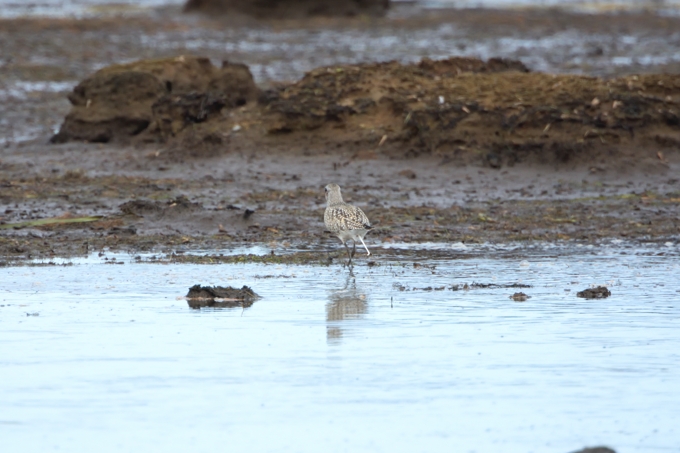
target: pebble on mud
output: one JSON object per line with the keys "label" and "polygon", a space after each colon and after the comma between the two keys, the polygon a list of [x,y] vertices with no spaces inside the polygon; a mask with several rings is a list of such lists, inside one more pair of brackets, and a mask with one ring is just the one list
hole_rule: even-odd
{"label": "pebble on mud", "polygon": [[409,179],[416,179],[417,175],[416,174],[413,170],[409,169],[406,169],[399,172],[399,175],[405,177]]}
{"label": "pebble on mud", "polygon": [[608,297],[612,294],[606,287],[602,286],[597,286],[599,287],[586,289],[577,293],[577,297],[589,299],[599,299]]}
{"label": "pebble on mud", "polygon": [[198,284],[190,288],[186,297],[191,308],[212,307],[224,307],[228,308],[235,307],[249,307],[260,297],[249,287],[244,285],[241,289],[231,287],[211,286],[202,286]]}

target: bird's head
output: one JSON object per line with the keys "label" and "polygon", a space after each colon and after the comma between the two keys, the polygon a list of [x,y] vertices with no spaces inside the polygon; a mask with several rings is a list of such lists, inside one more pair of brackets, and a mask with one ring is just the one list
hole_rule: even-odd
{"label": "bird's head", "polygon": [[324,189],[325,193],[325,200],[335,202],[340,201],[341,203],[342,199],[340,189],[340,188],[337,184],[333,183],[326,185]]}

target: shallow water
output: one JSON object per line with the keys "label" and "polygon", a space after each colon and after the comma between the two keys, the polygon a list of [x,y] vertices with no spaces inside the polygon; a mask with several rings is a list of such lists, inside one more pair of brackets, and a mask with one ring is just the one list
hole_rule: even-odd
{"label": "shallow water", "polygon": [[[220,447],[235,451],[347,451],[568,452],[587,445],[606,444],[621,452],[678,451],[680,417],[677,384],[680,380],[680,287],[677,243],[641,247],[619,242],[589,247],[428,245],[420,257],[380,260],[381,249],[374,250],[379,266],[367,267],[363,255],[351,276],[342,266],[214,265],[153,264],[123,255],[94,256],[62,266],[4,268],[0,304],[0,436],[7,451],[204,451]],[[193,284],[250,286],[263,297],[248,308],[193,310],[182,297]],[[612,297],[593,301],[577,298],[575,293],[594,284],[609,284]],[[520,289],[502,287],[519,283],[527,285],[528,302],[513,302],[508,296]],[[434,251],[455,253],[457,260],[425,258]],[[457,291],[467,282],[495,286]]]}

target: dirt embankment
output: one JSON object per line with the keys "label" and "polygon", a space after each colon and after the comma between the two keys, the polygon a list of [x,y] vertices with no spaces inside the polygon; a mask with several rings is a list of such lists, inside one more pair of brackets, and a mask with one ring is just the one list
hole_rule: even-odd
{"label": "dirt embankment", "polygon": [[593,77],[531,73],[519,63],[493,59],[486,64],[477,60],[454,58],[441,61],[424,60],[415,65],[385,64],[322,68],[307,75],[299,82],[270,95],[266,102],[262,122],[268,134],[287,134],[313,131],[316,136],[343,142],[361,140],[369,150],[382,144],[387,153],[399,156],[437,154],[452,160],[481,161],[495,168],[532,159],[544,163],[565,162],[575,158],[589,160],[599,155],[641,149],[677,150],[680,145],[680,75],[645,75],[606,80]]}
{"label": "dirt embankment", "polygon": [[190,124],[200,123],[220,115],[221,109],[237,107],[257,98],[259,92],[247,67],[243,65],[224,62],[221,68],[214,67],[208,58],[180,57],[170,59],[146,60],[124,65],[113,65],[100,70],[77,85],[69,96],[72,108],[58,132],[52,139],[53,144],[77,140],[102,143],[127,141],[132,137],[149,141],[164,141],[176,134]]}
{"label": "dirt embankment", "polygon": [[384,63],[325,67],[309,72],[299,82],[260,92],[246,66],[226,63],[218,70],[207,59],[180,57],[173,59],[146,61],[102,69],[78,85],[69,98],[73,107],[53,141],[83,140],[97,142],[159,142],[185,149],[208,148],[234,142],[252,146],[263,145],[324,148],[353,147],[367,156],[378,151],[391,156],[439,155],[448,160],[479,163],[496,168],[530,160],[545,163],[561,163],[575,160],[589,162],[606,155],[634,159],[639,151],[676,152],[680,147],[680,74],[653,74],[607,79],[583,76],[531,73],[521,62],[496,59],[453,58],[437,61],[425,59],[416,64]]}
{"label": "dirt embankment", "polygon": [[219,15],[240,14],[261,18],[304,18],[312,16],[356,16],[360,15],[381,16],[385,14],[389,7],[390,0],[262,0],[258,1],[246,0],[189,0],[185,3],[184,12],[200,12]]}

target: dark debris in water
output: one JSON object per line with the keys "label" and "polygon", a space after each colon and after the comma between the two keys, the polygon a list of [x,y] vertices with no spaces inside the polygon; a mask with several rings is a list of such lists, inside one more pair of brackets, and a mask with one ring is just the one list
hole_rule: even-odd
{"label": "dark debris in water", "polygon": [[[409,287],[399,283],[394,283],[392,288],[402,291],[439,291],[447,289],[452,291],[478,289],[496,289],[519,288],[531,288],[531,285],[518,283],[508,284],[491,284],[477,283],[457,285],[434,287],[430,286],[421,288],[417,287]],[[515,293],[519,295],[524,293]]]}
{"label": "dark debris in water", "polygon": [[616,453],[616,451],[608,447],[600,446],[596,447],[589,447],[573,452],[574,453]]}
{"label": "dark debris in water", "polygon": [[251,288],[245,285],[240,289],[231,287],[211,286],[202,286],[197,284],[190,288],[186,297],[191,308],[214,307],[228,308],[239,307],[250,307],[259,297]]}
{"label": "dark debris in water", "polygon": [[527,300],[531,297],[526,294],[522,292],[517,292],[510,296],[510,298],[516,302],[523,302]]}
{"label": "dark debris in water", "polygon": [[446,289],[446,286],[435,287],[429,286],[427,287],[419,288],[415,287],[411,289],[415,291],[417,290],[424,291],[441,291]]}
{"label": "dark debris in water", "polygon": [[459,290],[482,289],[496,289],[519,288],[530,288],[533,286],[519,283],[505,284],[483,283],[476,283],[468,284],[466,283],[462,285],[455,285],[451,287],[451,290]]}
{"label": "dark debris in water", "polygon": [[[17,266],[22,265],[28,267],[66,267],[73,266],[73,262],[59,263],[53,261],[45,262],[27,262],[15,261],[13,262],[5,262],[7,266]],[[2,266],[1,262],[0,266]]]}
{"label": "dark debris in water", "polygon": [[293,276],[291,275],[273,275],[269,274],[267,275],[256,275],[252,278],[259,279],[286,279],[293,278]]}
{"label": "dark debris in water", "polygon": [[602,286],[597,286],[599,287],[586,289],[577,293],[577,297],[589,299],[598,299],[605,298],[611,296],[611,292],[606,287]]}

